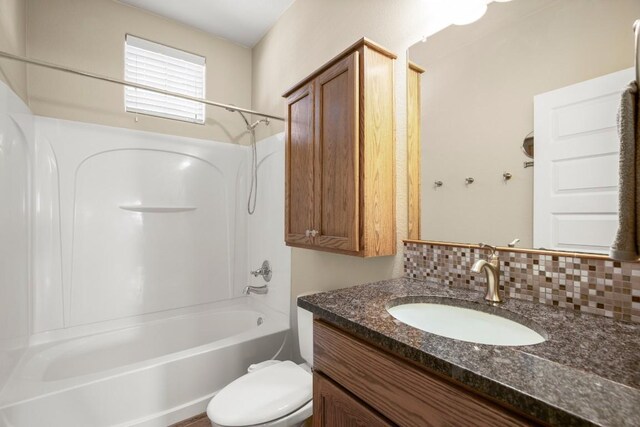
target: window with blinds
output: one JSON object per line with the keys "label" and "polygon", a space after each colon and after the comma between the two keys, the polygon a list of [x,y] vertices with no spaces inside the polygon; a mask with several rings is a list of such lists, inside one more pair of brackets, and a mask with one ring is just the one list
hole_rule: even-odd
{"label": "window with blinds", "polygon": [[[206,65],[204,57],[132,36],[126,34],[125,45],[125,80],[169,91],[201,98],[205,98],[205,73]],[[125,111],[139,113],[203,124],[205,120],[205,104],[149,91],[125,86]]]}

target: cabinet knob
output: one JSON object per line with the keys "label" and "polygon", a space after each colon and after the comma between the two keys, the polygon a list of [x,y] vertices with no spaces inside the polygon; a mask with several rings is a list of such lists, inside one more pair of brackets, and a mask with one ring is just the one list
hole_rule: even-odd
{"label": "cabinet knob", "polygon": [[316,236],[318,233],[318,231],[316,230],[311,230],[311,237],[316,237]]}
{"label": "cabinet knob", "polygon": [[306,231],[305,229],[305,235],[306,237],[310,237],[311,233],[311,231],[307,229]]}

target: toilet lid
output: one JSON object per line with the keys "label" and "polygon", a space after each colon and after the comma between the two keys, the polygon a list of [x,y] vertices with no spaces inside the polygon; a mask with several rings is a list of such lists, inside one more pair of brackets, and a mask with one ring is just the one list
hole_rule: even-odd
{"label": "toilet lid", "polygon": [[291,361],[285,361],[242,376],[225,387],[212,399],[208,407],[207,412],[211,420],[218,425],[231,427],[252,425],[268,422],[286,416],[301,407],[312,399],[312,378],[311,374]]}

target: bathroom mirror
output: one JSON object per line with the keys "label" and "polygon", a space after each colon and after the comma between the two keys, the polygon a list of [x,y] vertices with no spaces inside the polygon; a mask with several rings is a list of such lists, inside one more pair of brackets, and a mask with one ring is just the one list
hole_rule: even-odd
{"label": "bathroom mirror", "polygon": [[[410,47],[408,51],[408,116],[417,109],[418,124],[408,121],[408,162],[410,239],[464,243],[488,242],[503,247],[516,238],[520,239],[519,247],[601,253],[606,253],[617,228],[617,143],[615,117],[620,93],[633,77],[633,21],[640,16],[640,2],[633,0],[515,0],[491,3],[485,16],[471,25],[449,27]],[[586,197],[597,201],[590,211],[574,212],[570,209]],[[558,211],[554,204],[556,196],[569,196],[578,201]],[[599,140],[598,152],[581,151],[594,140]],[[535,165],[526,152],[533,154],[533,134],[535,138]],[[551,155],[562,146],[563,158]]]}

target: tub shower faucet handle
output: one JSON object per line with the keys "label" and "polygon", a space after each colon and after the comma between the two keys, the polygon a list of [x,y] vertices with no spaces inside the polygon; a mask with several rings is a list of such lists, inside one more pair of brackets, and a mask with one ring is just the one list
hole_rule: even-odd
{"label": "tub shower faucet handle", "polygon": [[269,261],[265,259],[259,269],[251,271],[251,274],[255,277],[262,276],[266,282],[270,281],[272,277],[272,272]]}

